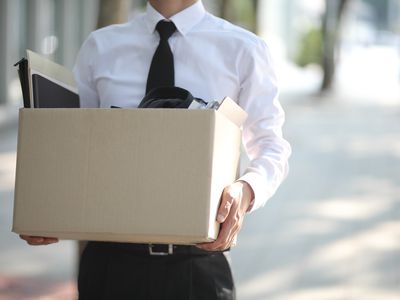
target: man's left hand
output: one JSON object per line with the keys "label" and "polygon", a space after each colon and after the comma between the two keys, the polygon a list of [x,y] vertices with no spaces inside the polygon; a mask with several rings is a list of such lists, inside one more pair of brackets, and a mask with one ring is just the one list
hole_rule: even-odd
{"label": "man's left hand", "polygon": [[235,242],[236,236],[242,226],[243,220],[251,202],[254,197],[252,189],[248,183],[244,181],[237,181],[224,189],[219,209],[217,215],[217,222],[222,223],[218,237],[214,242],[198,244],[195,246],[207,251],[222,251],[228,249]]}

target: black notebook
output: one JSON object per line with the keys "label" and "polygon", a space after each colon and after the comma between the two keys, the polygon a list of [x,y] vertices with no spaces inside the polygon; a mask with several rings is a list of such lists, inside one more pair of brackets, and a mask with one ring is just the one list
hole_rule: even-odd
{"label": "black notebook", "polygon": [[64,87],[44,77],[37,74],[33,74],[32,79],[33,93],[34,107],[39,108],[79,108],[79,96],[75,93]]}
{"label": "black notebook", "polygon": [[14,65],[18,67],[18,72],[21,85],[24,103],[24,108],[80,108],[80,103],[75,81],[72,72],[66,68],[32,51],[27,50],[27,56]]}

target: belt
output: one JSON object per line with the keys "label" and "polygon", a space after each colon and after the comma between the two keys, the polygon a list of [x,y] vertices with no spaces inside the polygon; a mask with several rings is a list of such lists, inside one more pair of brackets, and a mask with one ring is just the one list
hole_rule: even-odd
{"label": "belt", "polygon": [[158,256],[179,255],[211,255],[216,253],[220,253],[231,250],[229,249],[222,251],[209,251],[203,250],[195,246],[189,245],[160,244],[148,244],[126,243],[102,242],[89,242],[89,245],[102,248],[106,248],[122,250],[133,252],[142,255]]}

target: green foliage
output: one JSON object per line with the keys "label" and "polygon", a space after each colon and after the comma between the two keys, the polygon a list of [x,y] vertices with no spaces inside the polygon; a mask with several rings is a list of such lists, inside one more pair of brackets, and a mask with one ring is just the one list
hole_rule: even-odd
{"label": "green foliage", "polygon": [[242,26],[249,30],[254,30],[254,24],[256,16],[255,15],[255,11],[253,10],[252,1],[244,1],[236,0],[232,3],[234,3],[236,13],[237,23]]}
{"label": "green foliage", "polygon": [[321,65],[322,61],[323,53],[323,41],[322,30],[319,28],[312,28],[307,31],[301,36],[298,49],[299,49],[295,59],[296,64],[303,67],[309,64],[316,64]]}
{"label": "green foliage", "polygon": [[256,32],[256,26],[257,20],[256,8],[258,1],[254,0],[249,1],[249,0],[244,1],[242,0],[220,0],[218,1],[221,10],[219,15],[224,18],[233,23],[243,27],[251,31]]}

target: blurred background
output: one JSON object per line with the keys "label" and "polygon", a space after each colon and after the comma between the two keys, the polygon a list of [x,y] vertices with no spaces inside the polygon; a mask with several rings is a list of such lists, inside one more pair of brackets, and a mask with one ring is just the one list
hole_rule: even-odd
{"label": "blurred background", "polygon": [[[285,135],[293,147],[290,175],[280,189],[264,208],[248,216],[238,240],[238,246],[232,250],[233,271],[236,279],[238,299],[301,300],[347,299],[366,300],[400,300],[400,0],[203,0],[205,6],[213,13],[254,32],[266,40],[272,52],[281,88],[281,101],[286,113]],[[75,279],[78,252],[76,242],[68,241],[45,247],[29,247],[11,232],[16,153],[18,108],[22,106],[22,97],[14,63],[24,56],[28,47],[72,69],[79,47],[91,31],[109,24],[123,22],[142,12],[146,1],[119,0],[0,0],[0,299],[76,299]]]}

